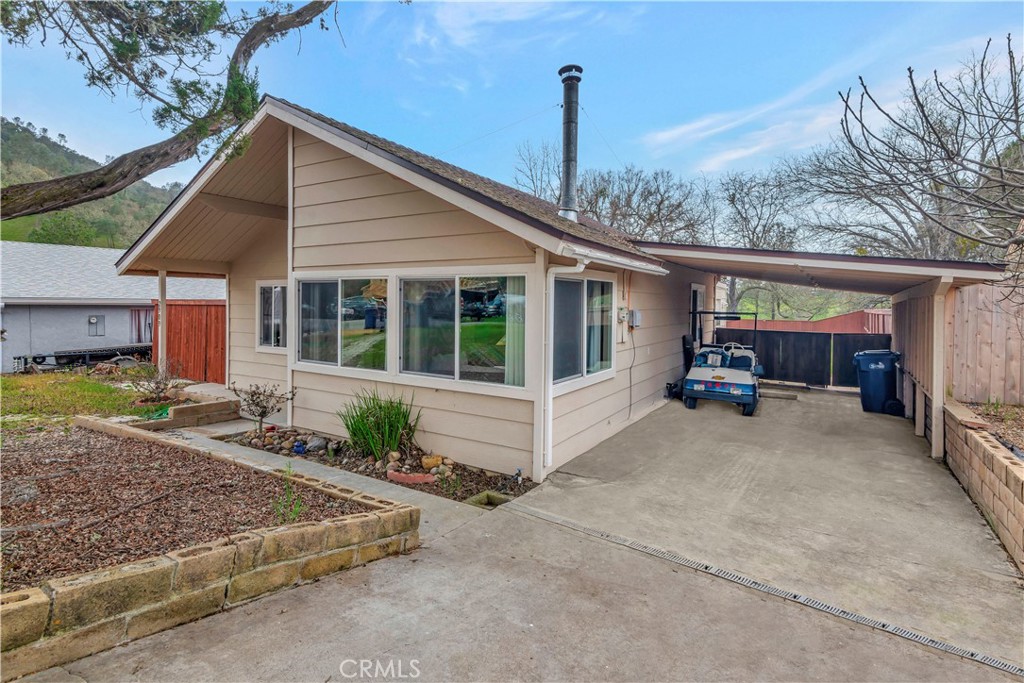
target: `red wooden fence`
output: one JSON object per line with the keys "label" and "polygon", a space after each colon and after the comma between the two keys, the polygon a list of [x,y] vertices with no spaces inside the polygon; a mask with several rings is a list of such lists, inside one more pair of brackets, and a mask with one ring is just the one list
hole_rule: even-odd
{"label": "red wooden fence", "polygon": [[[798,332],[813,332],[855,334],[892,334],[892,313],[891,309],[868,309],[840,315],[815,321],[758,319],[758,330]],[[741,319],[743,320],[726,321],[723,326],[732,329],[753,329],[753,319]]]}
{"label": "red wooden fence", "polygon": [[[168,346],[168,367],[177,373],[180,377],[200,382],[225,383],[226,308],[225,300],[167,300],[168,324],[167,332]],[[159,318],[159,302],[154,300],[153,358],[159,358],[159,325],[163,323]]]}

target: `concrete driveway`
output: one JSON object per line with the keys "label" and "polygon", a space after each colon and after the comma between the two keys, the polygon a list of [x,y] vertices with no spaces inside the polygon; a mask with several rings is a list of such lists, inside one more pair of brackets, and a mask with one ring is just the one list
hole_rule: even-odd
{"label": "concrete driveway", "polygon": [[797,400],[765,399],[754,418],[743,418],[734,406],[704,401],[693,411],[674,401],[566,465],[516,504],[678,553],[871,617],[1020,665],[1024,662],[1024,595],[1019,575],[987,524],[946,467],[929,459],[926,441],[913,436],[911,423],[900,418],[862,413],[856,396],[805,390]]}

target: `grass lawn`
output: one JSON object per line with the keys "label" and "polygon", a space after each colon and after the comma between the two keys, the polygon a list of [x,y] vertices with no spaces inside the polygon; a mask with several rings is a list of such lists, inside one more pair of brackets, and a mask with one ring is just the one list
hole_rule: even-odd
{"label": "grass lawn", "polygon": [[67,373],[46,373],[33,375],[7,375],[0,377],[0,416],[22,415],[36,417],[54,417],[87,414],[104,416],[123,415],[145,415],[153,413],[159,406],[133,407],[132,403],[140,397],[139,393],[119,388],[113,384],[86,376]]}

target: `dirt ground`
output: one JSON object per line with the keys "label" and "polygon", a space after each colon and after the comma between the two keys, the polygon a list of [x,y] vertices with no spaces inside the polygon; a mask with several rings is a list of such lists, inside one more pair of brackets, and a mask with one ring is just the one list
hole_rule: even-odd
{"label": "dirt ground", "polygon": [[2,546],[2,589],[6,591],[38,584],[41,580],[85,572],[166,553],[251,529],[362,512],[364,508],[297,484],[292,487],[301,502],[301,512],[291,519],[275,512],[275,503],[286,500],[285,481],[248,468],[225,463],[160,444],[118,437],[79,428],[49,425],[4,430],[0,509],[3,521]]}
{"label": "dirt ground", "polygon": [[1019,449],[1024,450],[1024,406],[988,403],[972,403],[967,405],[977,414],[991,423],[991,431],[999,438],[1014,445]]}

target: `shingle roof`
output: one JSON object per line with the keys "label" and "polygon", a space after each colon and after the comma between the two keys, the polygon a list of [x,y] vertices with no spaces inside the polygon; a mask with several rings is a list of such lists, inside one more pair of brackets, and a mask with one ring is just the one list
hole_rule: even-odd
{"label": "shingle roof", "polygon": [[[7,302],[22,299],[74,300],[147,301],[158,297],[158,281],[155,277],[117,275],[115,263],[123,252],[117,249],[4,241],[0,245],[0,300]],[[225,295],[224,280],[215,279],[168,278],[167,293],[169,299],[223,299]]]}
{"label": "shingle roof", "polygon": [[265,98],[292,109],[337,131],[365,143],[373,151],[394,157],[405,162],[408,167],[426,176],[443,181],[466,194],[510,210],[535,227],[565,237],[604,246],[656,264],[660,261],[634,246],[632,238],[625,233],[589,218],[582,217],[578,223],[560,216],[556,205],[515,188],[498,182],[349,125],[277,97],[265,94]]}

